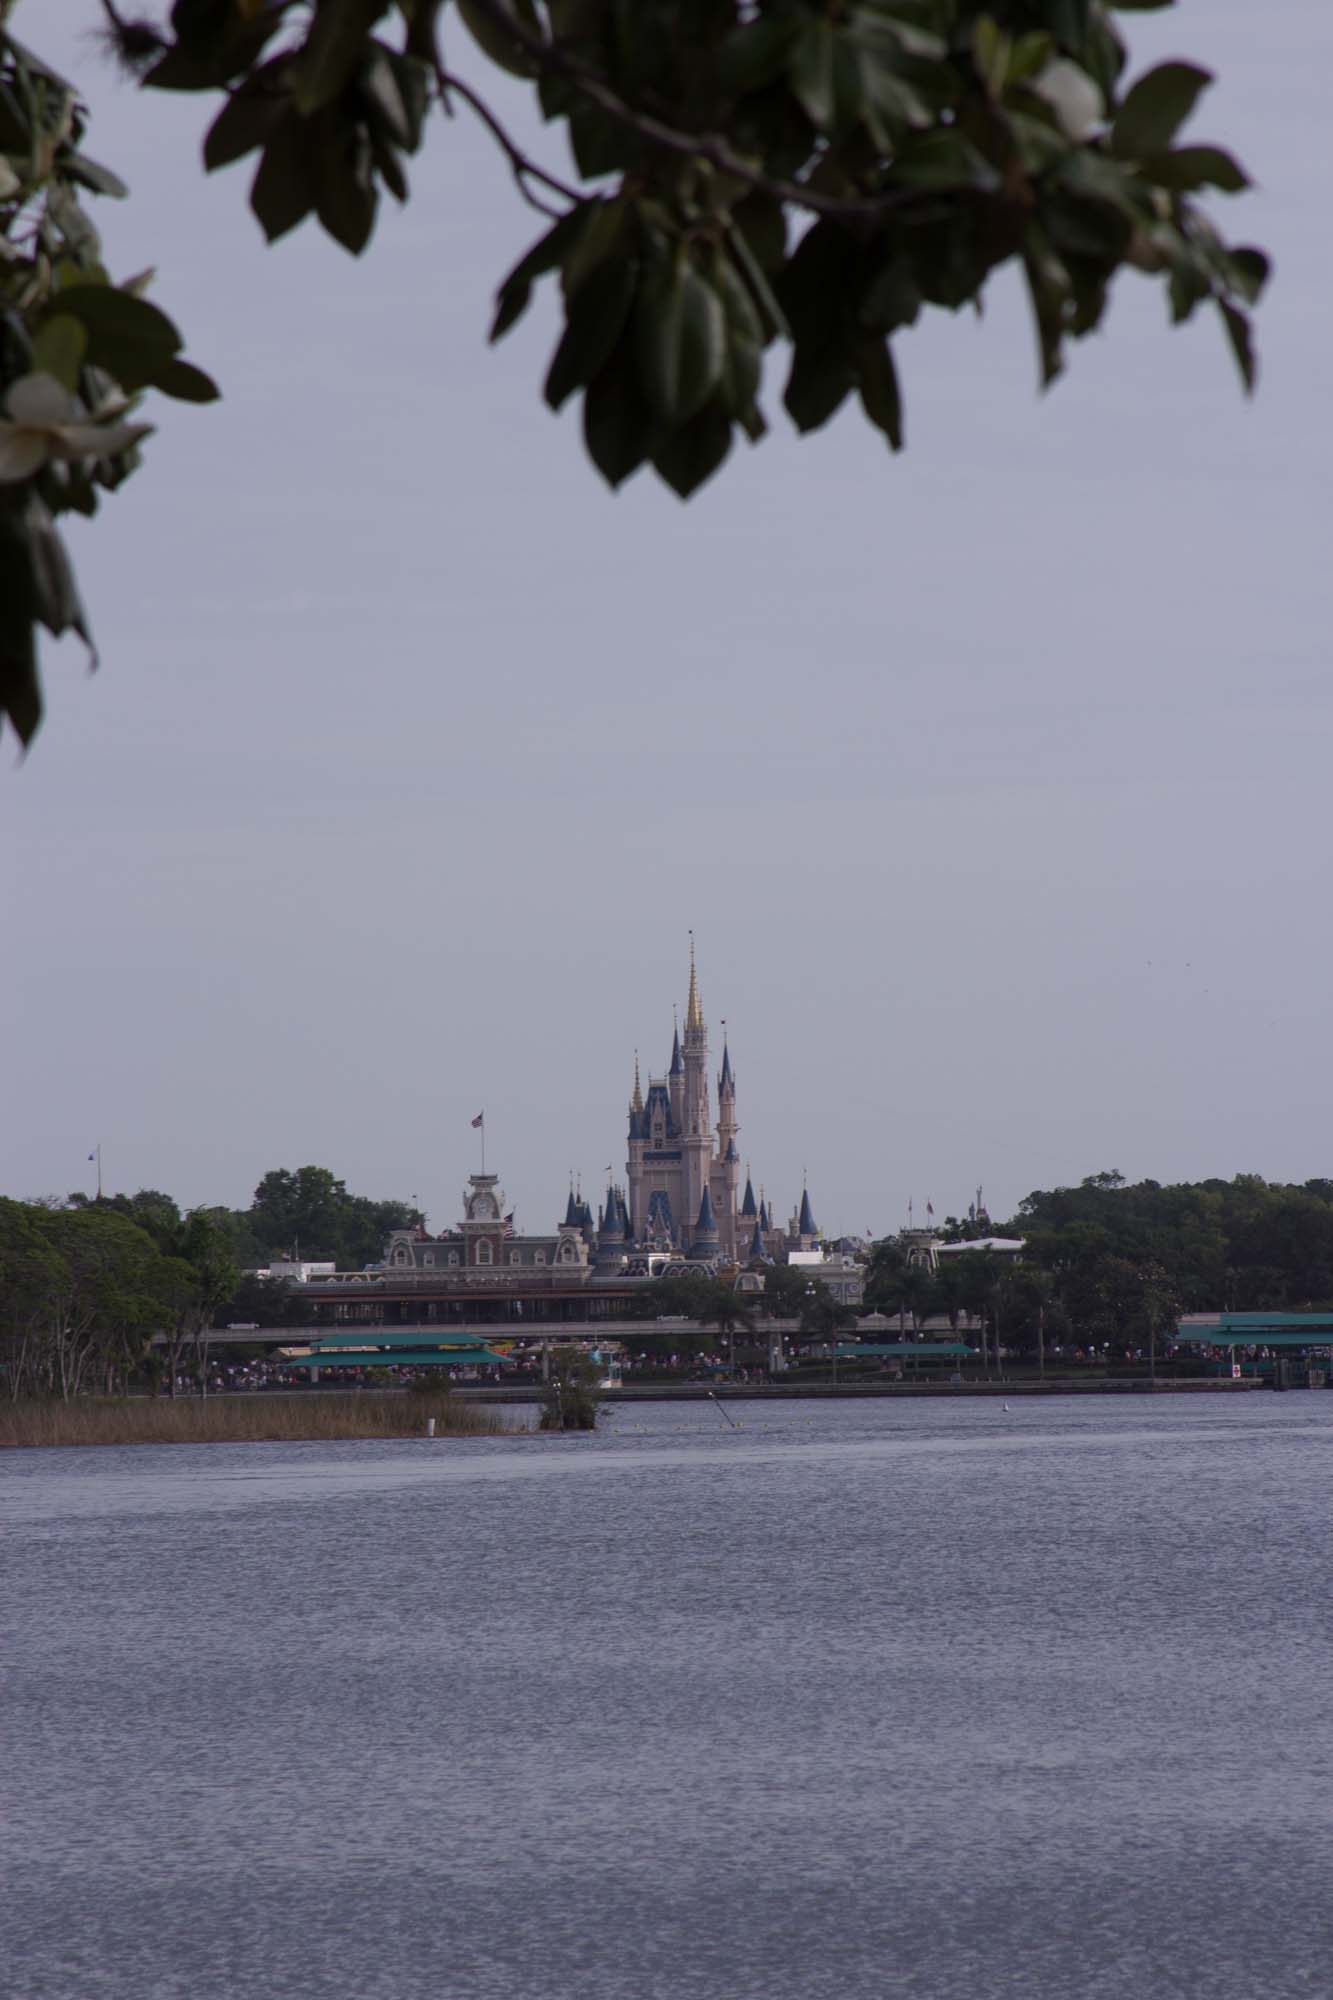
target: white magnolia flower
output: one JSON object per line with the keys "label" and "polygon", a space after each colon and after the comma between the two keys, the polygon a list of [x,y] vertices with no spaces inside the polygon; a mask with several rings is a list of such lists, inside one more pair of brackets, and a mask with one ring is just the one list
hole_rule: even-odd
{"label": "white magnolia flower", "polygon": [[1079,144],[1091,137],[1105,119],[1105,105],[1100,91],[1091,77],[1075,63],[1064,58],[1055,58],[1033,79],[1032,88],[1051,105],[1066,136]]}
{"label": "white magnolia flower", "polygon": [[73,398],[54,378],[44,373],[30,373],[13,383],[4,402],[9,420],[0,419],[0,484],[26,480],[52,459],[74,460],[117,455],[149,434],[153,426],[119,421],[101,422],[81,418]]}

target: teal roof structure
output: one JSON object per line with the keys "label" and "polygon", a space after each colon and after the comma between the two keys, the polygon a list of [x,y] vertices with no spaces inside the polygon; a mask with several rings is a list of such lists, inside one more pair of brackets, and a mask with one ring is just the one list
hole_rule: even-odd
{"label": "teal roof structure", "polygon": [[473,1366],[500,1366],[506,1358],[482,1346],[474,1344],[445,1351],[410,1351],[373,1348],[325,1350],[284,1361],[282,1366],[305,1369],[400,1367],[427,1368]]}
{"label": "teal roof structure", "polygon": [[978,1351],[960,1342],[921,1342],[889,1343],[839,1343],[836,1349],[838,1359],[852,1359],[866,1357],[966,1356],[974,1354]]}

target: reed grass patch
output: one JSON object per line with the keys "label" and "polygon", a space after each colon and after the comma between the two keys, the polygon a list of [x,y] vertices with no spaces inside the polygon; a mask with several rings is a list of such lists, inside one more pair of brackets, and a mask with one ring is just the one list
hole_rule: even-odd
{"label": "reed grass patch", "polygon": [[15,1401],[0,1405],[0,1448],[148,1444],[248,1443],[422,1437],[434,1417],[436,1438],[511,1435],[514,1428],[495,1413],[461,1402],[444,1392],[406,1395],[324,1391],[286,1395],[223,1396],[204,1399],[103,1398]]}

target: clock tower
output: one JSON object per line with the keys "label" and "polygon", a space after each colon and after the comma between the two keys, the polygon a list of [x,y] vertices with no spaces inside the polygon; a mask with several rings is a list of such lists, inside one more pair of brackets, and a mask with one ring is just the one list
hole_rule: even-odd
{"label": "clock tower", "polygon": [[498,1268],[502,1263],[501,1247],[505,1231],[503,1216],[503,1193],[498,1188],[498,1175],[473,1174],[464,1195],[464,1217],[461,1228],[465,1249],[464,1263],[470,1268]]}

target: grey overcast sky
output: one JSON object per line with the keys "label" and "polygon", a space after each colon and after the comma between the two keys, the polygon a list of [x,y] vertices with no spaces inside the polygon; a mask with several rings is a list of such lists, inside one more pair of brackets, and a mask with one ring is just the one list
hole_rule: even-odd
{"label": "grey overcast sky", "polygon": [[551,1224],[574,1166],[594,1189],[621,1162],[633,1057],[663,1069],[693,926],[716,1056],[728,1020],[745,1154],[784,1216],[808,1180],[825,1228],[896,1228],[910,1199],[957,1212],[980,1182],[997,1218],[1030,1191],[1111,1167],[1164,1180],[1252,1171],[1277,1180],[1333,1173],[1330,719],[1328,76],[1333,73],[1333,9],[1318,0],[1191,0],[1170,13],[1123,17],[1136,65],[1183,53],[1218,69],[1191,133],[1235,146],[1260,188],[1220,207],[1227,233],[1275,252],[1278,278],[1260,315],[1261,393],[1246,404],[1213,314],[1173,333],[1147,280],[1124,279],[1107,324],[1045,399],[1017,286],[996,284],[984,318],[933,316],[901,343],[909,449],[897,460],[853,413],[804,443],[789,435],[772,371],[769,440],[736,456],[688,507],[644,474],[614,498],[583,459],[574,408],[555,420],[538,393],[555,321],[546,303],[497,351],[484,345],[493,286],[541,227],[466,117],[431,131],[407,211],[386,211],[368,254],[354,262],[310,226],[268,251],[246,207],[248,167],[204,179],[197,160],[207,105],[121,84],[90,45],[94,0],[27,0],[13,25],[81,84],[95,114],[88,148],[132,183],[131,202],[98,206],[112,272],[158,267],[157,293],[226,397],[203,410],[160,400],[143,470],[70,540],[104,660],[90,680],[76,644],[45,648],[49,717],[28,760],[0,759],[6,964],[0,1189],[18,1197],[88,1186],[99,1139],[109,1187],[243,1206],[265,1169],[320,1162],[368,1194],[419,1196],[437,1228],[453,1218],[485,1107],[489,1156],[527,1228]]}

